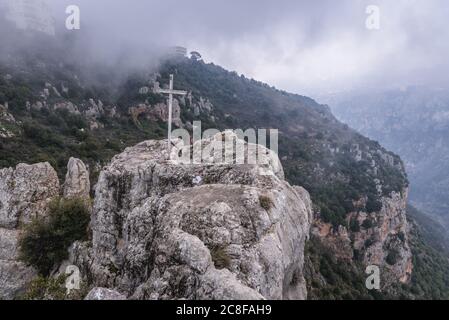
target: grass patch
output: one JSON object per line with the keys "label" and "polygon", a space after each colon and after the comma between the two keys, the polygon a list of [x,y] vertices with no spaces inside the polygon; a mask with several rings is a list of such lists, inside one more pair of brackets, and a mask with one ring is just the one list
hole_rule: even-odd
{"label": "grass patch", "polygon": [[85,282],[81,282],[79,290],[71,290],[70,294],[67,294],[67,290],[65,286],[67,275],[64,274],[57,277],[47,277],[39,276],[34,279],[29,286],[24,294],[17,299],[22,300],[83,300],[88,293],[89,289]]}

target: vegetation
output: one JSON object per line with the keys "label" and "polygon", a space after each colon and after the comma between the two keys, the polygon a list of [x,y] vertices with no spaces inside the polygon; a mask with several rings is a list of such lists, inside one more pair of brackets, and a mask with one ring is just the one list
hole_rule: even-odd
{"label": "vegetation", "polygon": [[357,219],[352,219],[350,220],[350,224],[349,228],[351,232],[360,232],[360,225]]}
{"label": "vegetation", "polygon": [[48,217],[36,219],[26,227],[19,243],[20,249],[20,258],[26,263],[35,267],[42,276],[48,276],[54,267],[60,263],[68,257],[67,249],[75,240],[88,240],[88,227],[90,219],[89,211],[84,201],[76,199],[71,200],[57,199],[51,203]]}
{"label": "vegetation", "polygon": [[411,219],[416,222],[416,224],[424,241],[431,247],[445,256],[449,257],[449,236],[447,230],[440,224],[435,221],[427,215],[423,214],[411,205],[410,204],[407,208],[407,212]]}
{"label": "vegetation", "polygon": [[393,249],[388,252],[386,259],[386,261],[388,264],[393,266],[394,265],[398,262],[399,256],[399,255],[398,251]]}
{"label": "vegetation", "polygon": [[63,300],[66,296],[66,289],[64,286],[66,280],[66,276],[62,275],[56,278],[48,278],[41,276],[36,277],[31,283],[25,293],[18,299],[21,300]]}
{"label": "vegetation", "polygon": [[[408,207],[409,222],[412,227],[409,239],[412,251],[413,263],[413,269],[411,283],[403,290],[411,293],[415,299],[444,300],[449,300],[449,253],[444,246],[446,242],[446,235],[445,230],[441,230],[439,225],[413,207]],[[424,224],[416,224],[417,220],[421,221],[425,220]]]}
{"label": "vegetation", "polygon": [[315,300],[323,299],[330,300],[352,300],[356,299],[367,300],[372,300],[385,299],[387,295],[376,290],[368,290],[365,286],[365,281],[366,277],[363,266],[357,262],[350,261],[338,258],[332,250],[321,242],[319,238],[312,236],[306,245],[305,255],[306,259],[306,264],[305,268],[308,293],[308,299]]}
{"label": "vegetation", "polygon": [[268,196],[264,195],[260,195],[259,198],[259,202],[261,207],[268,211],[272,208],[274,204],[272,198]]}
{"label": "vegetation", "polygon": [[364,220],[362,224],[362,227],[365,229],[371,229],[373,227],[373,223],[371,219],[368,218]]}

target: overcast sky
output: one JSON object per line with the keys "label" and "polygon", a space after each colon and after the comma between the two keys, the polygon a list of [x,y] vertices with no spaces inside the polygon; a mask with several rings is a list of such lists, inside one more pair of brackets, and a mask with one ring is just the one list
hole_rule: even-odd
{"label": "overcast sky", "polygon": [[[143,48],[159,45],[184,45],[190,50],[198,50],[208,62],[212,62],[283,89],[303,94],[310,94],[342,90],[364,85],[393,86],[423,84],[442,85],[449,80],[449,4],[447,0],[313,0],[307,1],[293,0],[283,1],[251,0],[197,0],[183,1],[167,0],[161,1],[145,0],[50,0],[60,26],[66,16],[64,11],[67,4],[79,5],[81,12],[81,29],[95,40],[92,46],[100,56],[126,50],[131,55]],[[367,5],[377,5],[380,9],[380,30],[368,30],[365,26]]]}

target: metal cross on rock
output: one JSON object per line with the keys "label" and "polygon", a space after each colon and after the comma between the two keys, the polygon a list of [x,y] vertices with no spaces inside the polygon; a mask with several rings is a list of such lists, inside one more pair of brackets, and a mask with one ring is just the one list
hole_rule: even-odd
{"label": "metal cross on rock", "polygon": [[179,95],[183,96],[187,94],[187,91],[175,90],[173,88],[174,77],[173,74],[170,74],[170,78],[169,89],[158,89],[158,93],[164,94],[168,94],[169,96],[168,111],[168,153],[169,157],[170,157],[172,145],[171,141],[172,131],[172,119],[173,99],[173,95]]}

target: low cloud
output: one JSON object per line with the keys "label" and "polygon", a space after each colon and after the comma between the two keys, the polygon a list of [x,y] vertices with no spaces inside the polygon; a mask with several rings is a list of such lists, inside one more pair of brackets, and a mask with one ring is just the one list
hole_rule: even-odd
{"label": "low cloud", "polygon": [[[361,86],[397,86],[423,84],[442,85],[448,81],[449,69],[449,29],[446,22],[449,12],[449,4],[443,0],[400,0],[392,1],[382,0],[372,1],[358,0],[278,1],[194,0],[190,1],[88,0],[51,0],[50,2],[59,32],[64,33],[65,9],[66,5],[79,5],[81,12],[81,30],[72,32],[78,32],[83,41],[77,40],[90,50],[83,51],[100,60],[114,62],[125,57],[137,65],[151,55],[151,51],[164,46],[179,45],[201,52],[207,62],[214,62],[227,68],[287,90],[304,94],[311,94],[343,90]],[[381,11],[380,30],[369,30],[364,26],[367,15],[365,11],[368,5],[377,5]]]}

